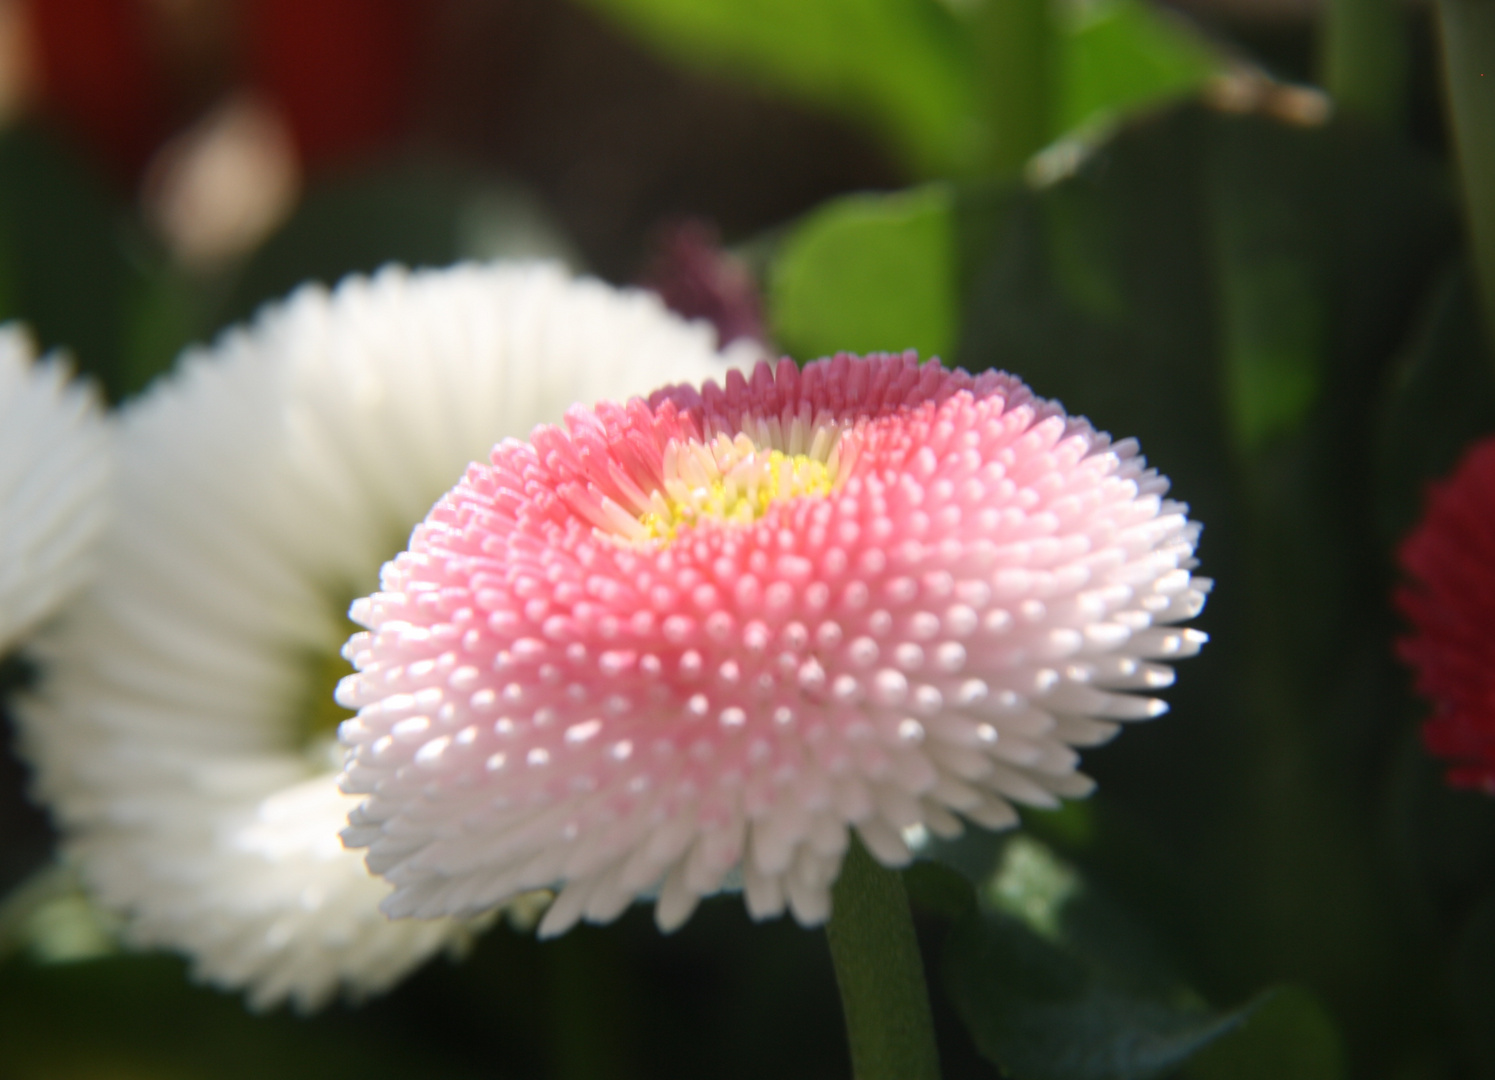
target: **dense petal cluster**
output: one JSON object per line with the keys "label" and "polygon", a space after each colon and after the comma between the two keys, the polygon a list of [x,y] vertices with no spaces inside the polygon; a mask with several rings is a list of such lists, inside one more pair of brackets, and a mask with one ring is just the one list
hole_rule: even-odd
{"label": "dense petal cluster", "polygon": [[0,327],[0,654],[5,652],[80,585],[90,566],[91,547],[106,519],[106,487],[111,465],[109,434],[91,389],[70,381],[66,365],[53,358],[36,363],[34,346],[22,328],[12,324]]}
{"label": "dense petal cluster", "polygon": [[566,427],[537,430],[531,443],[504,442],[437,504],[352,617],[369,629],[350,638],[345,654],[360,671],[339,686],[339,701],[361,711],[340,730],[348,751],[343,790],[365,796],[343,838],[397,887],[383,905],[392,915],[426,917],[480,912],[537,885],[561,888],[541,932],[613,918],[634,898],[657,890],[656,920],[670,930],[736,870],[755,918],[791,911],[804,925],[824,921],[851,827],[884,864],[906,863],[910,830],[955,835],[963,818],[997,829],[1015,822],[1014,802],[1045,806],[1090,792],[1073,748],[1106,741],[1123,721],[1158,716],[1162,702],[1131,692],[1170,685],[1169,660],[1196,652],[1204,635],[1171,625],[1200,611],[1210,583],[1190,574],[1198,529],[1129,441],[1116,443],[1005,373],[965,374],[906,355],[758,365],[751,375],[567,414]]}
{"label": "dense petal cluster", "polygon": [[388,890],[336,836],[353,801],[337,790],[333,687],[347,668],[337,655],[349,632],[346,604],[377,583],[377,571],[461,469],[504,435],[520,435],[590,395],[614,395],[725,370],[709,327],[682,322],[649,295],[571,279],[554,266],[499,264],[346,280],[334,293],[308,287],[184,363],[121,416],[120,513],[102,542],[99,579],[37,648],[52,677],[23,711],[25,744],[72,855],[102,899],[125,913],[135,942],[186,950],[201,975],[225,987],[247,987],[254,1003],[321,1004],[341,987],[354,994],[379,990],[467,932],[458,921],[392,924],[376,908]]}
{"label": "dense petal cluster", "polygon": [[1397,605],[1412,623],[1413,633],[1399,641],[1398,652],[1415,670],[1417,690],[1432,701],[1435,711],[1422,730],[1429,751],[1452,762],[1447,776],[1454,786],[1478,788],[1495,795],[1495,437],[1475,444],[1449,479],[1430,488],[1423,520],[1401,545],[1399,561],[1413,582],[1397,591]]}

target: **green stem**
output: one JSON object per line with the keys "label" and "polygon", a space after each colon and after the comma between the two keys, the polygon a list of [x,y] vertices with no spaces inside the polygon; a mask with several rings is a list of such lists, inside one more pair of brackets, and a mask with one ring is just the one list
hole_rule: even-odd
{"label": "green stem", "polygon": [[986,125],[986,145],[981,164],[984,172],[997,175],[1018,173],[1029,158],[1048,143],[1051,134],[1053,103],[1054,32],[1049,0],[983,0],[969,16],[978,57],[977,87]]}
{"label": "green stem", "polygon": [[926,986],[906,892],[899,874],[878,864],[854,837],[833,892],[833,912],[827,934],[843,1005],[855,1080],[939,1080],[939,1065]]}
{"label": "green stem", "polygon": [[1402,126],[1405,103],[1407,71],[1406,27],[1398,0],[1328,0],[1323,49],[1324,83],[1338,106],[1348,114],[1392,131]]}
{"label": "green stem", "polygon": [[1448,98],[1469,230],[1486,320],[1487,339],[1495,347],[1495,0],[1440,0],[1439,8]]}

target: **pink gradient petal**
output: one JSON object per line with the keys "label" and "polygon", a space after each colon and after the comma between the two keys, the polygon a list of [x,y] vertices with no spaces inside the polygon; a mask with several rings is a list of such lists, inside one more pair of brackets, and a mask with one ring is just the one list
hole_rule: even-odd
{"label": "pink gradient petal", "polygon": [[[541,932],[559,933],[580,918],[608,922],[638,895],[657,889],[656,919],[671,930],[736,869],[755,918],[791,911],[805,925],[824,921],[851,826],[882,863],[904,864],[918,828],[950,836],[964,818],[995,829],[1015,823],[1014,802],[1045,806],[1090,792],[1072,747],[1107,740],[1120,722],[1160,715],[1162,703],[1126,692],[1169,685],[1172,670],[1154,662],[1197,652],[1204,635],[1170,625],[1200,611],[1210,582],[1190,575],[1198,529],[1130,442],[1115,443],[1003,372],[972,375],[906,356],[841,356],[797,368],[788,360],[700,388],[670,387],[645,400],[569,412],[564,429],[538,428],[530,443],[504,442],[439,502],[352,617],[366,628],[344,650],[360,673],[343,681],[338,700],[360,714],[343,725],[345,791],[365,796],[343,837],[396,887],[384,906],[395,917],[478,912],[537,885],[561,888]],[[780,498],[749,523],[700,519],[663,541],[638,527],[651,493],[663,490],[687,447],[742,433],[757,447],[819,456],[835,479],[829,493]]]}

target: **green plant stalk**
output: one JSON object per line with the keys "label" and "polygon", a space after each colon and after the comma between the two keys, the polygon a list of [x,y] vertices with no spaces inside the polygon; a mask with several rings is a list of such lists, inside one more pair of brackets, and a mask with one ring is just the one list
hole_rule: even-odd
{"label": "green plant stalk", "polygon": [[1495,348],[1495,0],[1438,0],[1447,93],[1472,251],[1484,311],[1487,339]]}
{"label": "green plant stalk", "polygon": [[1392,131],[1401,127],[1404,119],[1408,62],[1405,21],[1398,0],[1328,0],[1322,50],[1323,82],[1339,108],[1352,116]]}
{"label": "green plant stalk", "polygon": [[977,86],[986,140],[980,171],[991,176],[1017,174],[1030,157],[1045,146],[1051,137],[1056,56],[1055,34],[1049,0],[982,0],[968,16],[977,54]]}
{"label": "green plant stalk", "polygon": [[833,892],[833,911],[827,934],[842,1001],[855,1080],[939,1080],[939,1066],[928,995],[907,896],[899,874],[878,864],[854,836]]}

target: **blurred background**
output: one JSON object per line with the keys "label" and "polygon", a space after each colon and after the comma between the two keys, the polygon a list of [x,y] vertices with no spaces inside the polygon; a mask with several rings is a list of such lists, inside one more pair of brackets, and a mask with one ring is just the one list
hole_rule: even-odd
{"label": "blurred background", "polygon": [[[1479,322],[1446,127],[1434,11],[1420,3],[1370,5],[1381,26],[1357,68],[1336,53],[1334,25],[1355,0],[1049,0],[0,0],[0,318],[26,320],[44,347],[63,347],[119,404],[169,368],[176,355],[308,279],[498,256],[549,256],[613,282],[657,288],[675,309],[804,360],[832,351],[917,348],[975,369],[1003,366],[1115,433],[1136,436],[1206,527],[1202,565],[1222,583],[1202,622],[1215,641],[1181,672],[1171,717],[1086,756],[1101,790],[1090,803],[1028,818],[1022,839],[973,837],[910,870],[947,1077],[1495,1077],[1495,825],[1487,796],[1448,790],[1417,742],[1421,706],[1392,656],[1394,555],[1429,478],[1447,472],[1469,438],[1495,429],[1495,375]],[[500,924],[460,963],[439,958],[386,997],[309,1016],[249,1013],[236,996],[194,986],[178,957],[118,952],[106,918],[47,875],[54,839],[9,748],[0,760],[0,1078],[848,1077],[839,1006],[823,937],[784,921],[755,927],[735,898],[707,905],[681,933],[660,938],[646,909],[546,944]],[[987,1014],[1029,1017],[1052,1043],[1090,1037],[1132,1047],[1110,1064],[1060,1062]],[[966,936],[973,882],[1011,934],[977,948]],[[1034,929],[1080,880],[1094,904],[1068,906],[1062,934]],[[995,989],[958,959],[979,954],[1018,974]],[[37,676],[15,656],[0,666],[0,694]]]}

